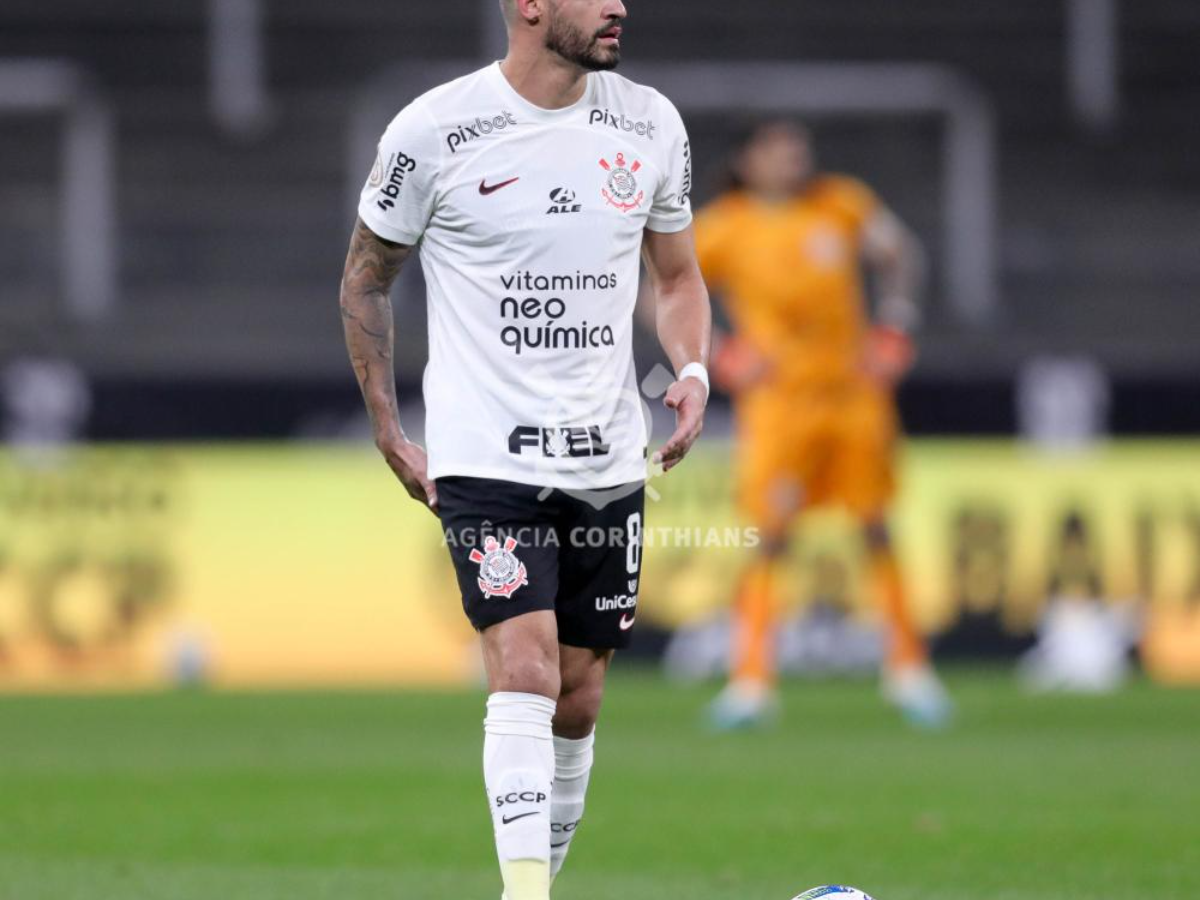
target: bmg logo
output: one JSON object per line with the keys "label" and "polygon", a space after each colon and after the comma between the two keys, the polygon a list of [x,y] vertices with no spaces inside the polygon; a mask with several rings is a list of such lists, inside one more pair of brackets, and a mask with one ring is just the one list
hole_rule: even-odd
{"label": "bmg logo", "polygon": [[377,200],[377,205],[386,212],[395,207],[396,201],[399,197],[407,175],[413,172],[417,166],[417,162],[401,151],[396,156],[391,166],[387,184],[383,186],[380,193],[384,195],[382,199]]}

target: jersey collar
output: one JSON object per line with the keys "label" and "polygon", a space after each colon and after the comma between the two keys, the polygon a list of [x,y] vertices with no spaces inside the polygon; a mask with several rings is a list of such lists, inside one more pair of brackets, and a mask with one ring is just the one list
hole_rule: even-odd
{"label": "jersey collar", "polygon": [[545,109],[529,102],[513,88],[500,68],[500,61],[496,61],[489,69],[489,74],[497,89],[505,99],[520,108],[524,116],[534,121],[549,122],[561,121],[583,108],[594,104],[597,75],[592,72],[587,73],[587,84],[581,98],[572,105],[557,109]]}

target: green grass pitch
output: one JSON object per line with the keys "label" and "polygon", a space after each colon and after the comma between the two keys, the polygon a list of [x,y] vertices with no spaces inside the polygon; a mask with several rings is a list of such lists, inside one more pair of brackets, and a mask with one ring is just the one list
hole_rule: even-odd
{"label": "green grass pitch", "polygon": [[[815,883],[851,882],[882,900],[1106,900],[1117,897],[1200,898],[1200,692],[1170,691],[1139,684],[1105,699],[1022,696],[1006,673],[951,672],[961,719],[948,734],[922,734],[905,729],[867,683],[802,683],[787,687],[784,722],[770,732],[714,736],[697,727],[711,688],[675,688],[646,673],[615,673],[600,729],[587,816],[555,893],[556,900],[785,900]],[[499,889],[480,772],[482,693],[172,694],[92,698],[0,697],[0,899],[5,900],[467,900],[498,900]]]}

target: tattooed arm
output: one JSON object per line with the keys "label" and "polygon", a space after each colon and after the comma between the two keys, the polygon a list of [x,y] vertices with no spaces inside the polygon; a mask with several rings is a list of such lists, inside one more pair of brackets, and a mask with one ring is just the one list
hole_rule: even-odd
{"label": "tattooed arm", "polygon": [[375,443],[394,473],[412,497],[436,511],[437,503],[435,488],[427,476],[427,458],[424,450],[405,436],[399,420],[393,363],[394,325],[389,290],[413,248],[379,238],[360,219],[355,226],[341,284],[340,305],[347,347],[373,427]]}

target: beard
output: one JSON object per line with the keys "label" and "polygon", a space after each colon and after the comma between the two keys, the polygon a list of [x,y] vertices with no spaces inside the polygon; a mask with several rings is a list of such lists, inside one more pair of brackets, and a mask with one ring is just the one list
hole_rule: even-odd
{"label": "beard", "polygon": [[613,27],[611,23],[600,31],[590,35],[570,25],[552,13],[545,39],[545,47],[567,61],[588,71],[609,71],[618,67],[621,58],[620,47],[606,47],[600,44],[600,35]]}

